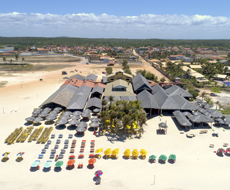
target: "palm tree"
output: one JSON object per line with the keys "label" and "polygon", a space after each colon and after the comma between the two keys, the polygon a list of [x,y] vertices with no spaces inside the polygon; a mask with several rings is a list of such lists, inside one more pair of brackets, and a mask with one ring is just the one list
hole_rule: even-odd
{"label": "palm tree", "polygon": [[127,124],[128,125],[129,125],[131,121],[131,119],[129,115],[125,115],[122,119],[123,127],[125,131],[125,136],[127,134],[126,131]]}
{"label": "palm tree", "polygon": [[3,56],[3,62],[7,61],[6,60],[5,56],[4,58]]}
{"label": "palm tree", "polygon": [[19,56],[20,55],[16,54],[15,55],[16,62],[18,60]]}
{"label": "palm tree", "polygon": [[114,119],[115,115],[116,117],[116,112],[112,110],[113,111],[110,111],[109,116],[110,122],[110,126],[112,130],[112,126]]}
{"label": "palm tree", "polygon": [[102,101],[102,109],[103,111],[105,107],[107,104],[107,102],[104,98]]}
{"label": "palm tree", "polygon": [[219,107],[220,102],[218,101],[215,102],[216,106],[216,110],[218,105]]}
{"label": "palm tree", "polygon": [[114,100],[114,96],[109,96],[110,105]]}
{"label": "palm tree", "polygon": [[207,93],[205,91],[201,93],[202,101],[207,97]]}
{"label": "palm tree", "polygon": [[138,121],[138,123],[140,127],[139,132],[141,138],[141,134],[143,131],[143,125],[146,125],[147,119],[145,114],[143,113],[142,113],[139,118]]}

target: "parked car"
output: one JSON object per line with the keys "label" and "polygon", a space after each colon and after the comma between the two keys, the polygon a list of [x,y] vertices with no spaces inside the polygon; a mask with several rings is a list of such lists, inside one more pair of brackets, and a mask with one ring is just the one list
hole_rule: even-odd
{"label": "parked car", "polygon": [[210,96],[216,96],[218,95],[214,93],[210,93]]}
{"label": "parked car", "polygon": [[198,92],[200,92],[200,90],[198,89],[195,90]]}
{"label": "parked car", "polygon": [[68,77],[64,77],[63,79],[70,79]]}
{"label": "parked car", "polygon": [[195,134],[187,134],[185,135],[189,138],[195,137]]}

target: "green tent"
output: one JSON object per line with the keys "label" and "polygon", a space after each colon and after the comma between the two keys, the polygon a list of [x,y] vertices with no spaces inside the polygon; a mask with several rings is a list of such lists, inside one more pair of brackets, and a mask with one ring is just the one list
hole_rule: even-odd
{"label": "green tent", "polygon": [[151,155],[149,158],[149,160],[155,160],[156,158],[156,156],[155,155]]}
{"label": "green tent", "polygon": [[159,158],[159,160],[166,161],[167,160],[167,156],[163,155],[162,154]]}
{"label": "green tent", "polygon": [[175,154],[171,154],[169,157],[169,159],[170,159],[175,161],[176,159],[176,155]]}
{"label": "green tent", "polygon": [[55,167],[61,167],[62,166],[64,162],[62,161],[58,161],[55,165]]}

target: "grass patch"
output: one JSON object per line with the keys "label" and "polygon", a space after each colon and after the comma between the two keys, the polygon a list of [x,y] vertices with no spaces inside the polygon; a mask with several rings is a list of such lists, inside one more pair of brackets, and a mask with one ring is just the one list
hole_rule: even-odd
{"label": "grass patch", "polygon": [[9,82],[7,81],[1,81],[0,84],[0,88],[6,87],[4,86]]}
{"label": "grass patch", "polygon": [[50,71],[57,70],[69,67],[74,67],[74,65],[35,65],[30,64],[26,65],[6,65],[2,66],[2,70],[9,71],[16,71],[14,72],[21,71]]}
{"label": "grass patch", "polygon": [[212,90],[212,92],[217,93],[221,93],[220,89],[218,88],[220,87],[213,87]]}
{"label": "grass patch", "polygon": [[229,115],[230,115],[230,107],[228,107],[223,110],[219,110],[222,114]]}

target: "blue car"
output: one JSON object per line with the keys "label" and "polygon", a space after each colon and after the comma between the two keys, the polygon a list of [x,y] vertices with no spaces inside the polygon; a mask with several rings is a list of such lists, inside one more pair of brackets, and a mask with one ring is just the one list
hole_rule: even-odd
{"label": "blue car", "polygon": [[198,92],[200,92],[200,90],[198,89],[195,90]]}

